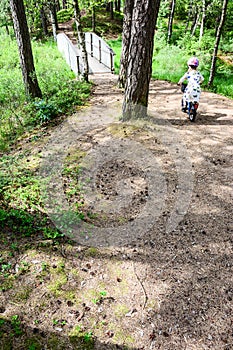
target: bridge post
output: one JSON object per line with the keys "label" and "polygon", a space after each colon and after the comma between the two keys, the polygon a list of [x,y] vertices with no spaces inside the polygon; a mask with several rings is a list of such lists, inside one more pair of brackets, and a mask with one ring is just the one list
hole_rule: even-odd
{"label": "bridge post", "polygon": [[101,40],[99,40],[99,61],[101,64]]}
{"label": "bridge post", "polygon": [[110,58],[111,72],[114,73],[114,67],[113,56],[114,56],[112,52],[110,52]]}
{"label": "bridge post", "polygon": [[81,72],[80,71],[80,67],[79,56],[76,56],[77,62],[77,73],[80,74]]}
{"label": "bridge post", "polygon": [[91,57],[93,57],[93,35],[91,32],[90,36],[90,40],[91,52]]}

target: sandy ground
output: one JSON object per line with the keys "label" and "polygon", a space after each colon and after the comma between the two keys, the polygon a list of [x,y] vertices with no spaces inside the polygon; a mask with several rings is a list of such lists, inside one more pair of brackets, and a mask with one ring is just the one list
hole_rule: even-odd
{"label": "sandy ground", "polygon": [[[65,241],[56,246],[35,242],[14,256],[16,261],[28,261],[30,268],[19,276],[13,289],[1,293],[1,313],[8,317],[19,314],[25,334],[11,340],[11,349],[25,349],[26,339],[34,339],[39,349],[119,349],[210,350],[233,349],[233,266],[232,213],[232,162],[233,100],[208,92],[202,92],[196,123],[191,123],[180,110],[181,91],[175,84],[159,81],[151,81],[149,109],[151,120],[126,123],[119,122],[123,95],[116,85],[117,78],[113,75],[97,76],[91,77],[96,84],[90,106],[78,112],[51,132],[51,140],[60,140],[57,135],[63,135],[63,143],[72,135],[66,132],[70,126],[75,130],[76,142],[69,145],[69,156],[78,154],[84,169],[84,175],[89,178],[83,193],[84,212],[91,210],[93,215],[87,224],[94,225],[89,236],[76,235],[73,243]],[[24,299],[19,298],[19,290],[26,286],[30,287]],[[63,177],[62,184],[65,195],[70,181],[69,177]],[[70,200],[70,206],[81,201],[74,193]],[[1,343],[5,344],[6,332]],[[9,349],[3,344],[2,350]]]}

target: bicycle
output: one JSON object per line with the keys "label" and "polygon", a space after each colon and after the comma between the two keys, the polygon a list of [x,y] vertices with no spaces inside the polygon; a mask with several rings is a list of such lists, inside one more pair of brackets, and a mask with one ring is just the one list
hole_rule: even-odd
{"label": "bicycle", "polygon": [[[182,101],[182,110],[183,112],[188,114],[188,117],[191,122],[195,122],[197,114],[197,111],[199,104],[197,101],[191,102],[185,101],[186,105],[184,107],[183,104],[183,98]],[[181,91],[184,93],[187,86],[187,84],[186,83],[182,83],[181,86]]]}

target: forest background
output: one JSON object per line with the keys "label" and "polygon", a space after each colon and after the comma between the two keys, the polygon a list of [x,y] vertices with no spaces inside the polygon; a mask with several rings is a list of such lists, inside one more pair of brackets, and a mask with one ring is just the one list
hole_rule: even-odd
{"label": "forest background", "polygon": [[[35,66],[42,97],[31,99],[26,94],[22,76],[17,45],[13,29],[11,13],[8,0],[0,0],[0,136],[0,240],[1,244],[0,261],[0,289],[5,295],[16,289],[15,304],[27,300],[31,292],[23,282],[19,291],[15,287],[18,276],[26,276],[30,269],[29,262],[22,260],[19,265],[12,263],[21,252],[33,246],[34,241],[39,240],[39,250],[46,249],[46,254],[61,249],[65,240],[62,233],[54,227],[43,212],[43,204],[40,192],[40,179],[36,173],[40,160],[40,153],[36,152],[31,158],[29,151],[21,148],[23,144],[33,148],[36,142],[46,137],[51,129],[55,127],[69,115],[76,111],[87,102],[92,90],[92,83],[77,80],[58,50],[54,38],[56,30],[63,27],[65,22],[73,25],[74,33],[77,34],[73,22],[74,10],[73,3],[66,1],[46,1],[25,0],[26,16],[29,29]],[[224,0],[179,0],[173,1],[161,0],[154,38],[154,46],[152,68],[152,78],[170,81],[176,83],[187,69],[187,59],[194,54],[200,58],[200,70],[206,79],[202,88],[233,98],[233,26],[233,1],[228,2],[225,20],[218,49],[217,64],[213,84],[208,86],[212,57]],[[115,73],[119,73],[122,44],[123,2],[79,1],[83,31],[94,31],[105,39],[116,53],[115,62]],[[27,339],[23,331],[23,325],[19,315],[15,313],[7,320],[0,316],[0,337],[10,334],[5,344],[10,348],[14,338],[17,344],[22,335],[25,349],[41,349],[34,339]],[[58,271],[56,282],[50,284],[50,291],[57,297],[67,280],[64,274],[64,261],[59,262],[57,270],[47,262],[42,261],[38,285],[52,271]],[[76,342],[76,336],[83,338],[85,349],[92,348],[92,333],[77,328],[72,336]],[[73,167],[72,159],[68,159],[63,170],[66,178],[76,178],[80,169]],[[100,291],[92,297],[94,305],[102,302],[106,295],[105,289]],[[77,189],[70,180],[66,196],[72,198]],[[65,321],[54,318],[50,322],[59,329],[66,326]],[[86,253],[91,259],[96,256],[97,252],[92,246]],[[73,296],[69,290],[66,294],[68,306],[73,303]],[[39,321],[36,317],[32,321],[36,333]],[[83,214],[79,207],[77,213],[83,220]],[[125,314],[125,310],[121,309],[117,312]],[[70,250],[73,242],[68,241]],[[153,340],[154,333],[149,336]],[[55,343],[54,349],[59,349]],[[113,335],[108,333],[108,338]]]}
{"label": "forest background", "polygon": [[[11,11],[7,0],[1,0],[0,21],[1,28],[0,35],[1,50],[0,63],[1,70],[0,81],[0,108],[1,116],[0,139],[0,149],[5,149],[28,127],[33,127],[41,123],[47,122],[65,113],[71,113],[73,107],[82,104],[90,92],[90,85],[74,80],[75,76],[66,65],[57,49],[54,34],[59,28],[59,24],[69,21],[74,17],[74,4],[67,1],[49,1],[46,5],[41,1],[25,1],[26,15],[33,49],[33,53],[39,84],[44,97],[33,101],[27,101],[21,75],[19,58],[12,23]],[[232,25],[233,11],[233,3],[228,1],[225,20],[218,48],[217,63],[213,83],[207,87],[210,74],[213,51],[216,43],[216,37],[224,1],[220,0],[209,1],[203,0],[188,1],[174,0],[161,0],[160,7],[155,31],[152,70],[152,78],[177,82],[187,69],[186,60],[194,54],[200,58],[200,69],[205,78],[203,87],[212,91],[233,98],[233,92],[232,55],[233,49],[233,29]],[[122,45],[123,1],[108,2],[104,1],[79,1],[83,31],[93,31],[105,38],[116,53],[115,62],[115,72],[119,74],[120,58]],[[72,25],[75,33],[75,24]]]}

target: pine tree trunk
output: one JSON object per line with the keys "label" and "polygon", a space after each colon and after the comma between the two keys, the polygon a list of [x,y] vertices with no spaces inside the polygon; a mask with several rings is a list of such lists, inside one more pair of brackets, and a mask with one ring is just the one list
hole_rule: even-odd
{"label": "pine tree trunk", "polygon": [[22,71],[23,79],[27,96],[33,98],[37,98],[35,97],[42,98],[42,93],[40,89],[36,75],[34,64],[30,38],[26,17],[24,4],[22,0],[10,0],[11,11],[13,19],[14,29],[17,41],[19,51],[21,67]]}
{"label": "pine tree trunk", "polygon": [[127,0],[129,1],[125,1],[124,12],[123,30],[122,37],[122,50],[120,62],[120,69],[118,81],[118,85],[123,88],[125,87],[126,77],[128,62],[129,50],[131,39],[131,33],[132,19],[134,3],[134,0]]}
{"label": "pine tree trunk", "polygon": [[228,0],[223,0],[221,17],[219,25],[217,30],[215,43],[213,53],[211,66],[209,79],[208,84],[208,86],[211,86],[213,83],[215,73],[216,69],[216,65],[217,55],[219,45],[222,31],[226,17],[227,6],[228,4]]}
{"label": "pine tree trunk", "polygon": [[67,0],[62,0],[62,7],[63,9],[67,9]]}
{"label": "pine tree trunk", "polygon": [[7,24],[5,24],[6,34],[9,35],[10,35],[9,28]]}
{"label": "pine tree trunk", "polygon": [[191,36],[194,36],[198,23],[200,15],[200,13],[196,11],[195,14],[191,28]]}
{"label": "pine tree trunk", "polygon": [[185,29],[185,33],[186,33],[189,27],[190,19],[192,12],[192,2],[193,4],[192,0],[190,0],[189,5],[188,16]]}
{"label": "pine tree trunk", "polygon": [[55,1],[56,12],[60,11],[61,9],[60,1],[58,0]]}
{"label": "pine tree trunk", "polygon": [[74,0],[73,2],[74,6],[74,13],[75,21],[77,29],[78,37],[78,41],[81,52],[83,64],[83,71],[82,75],[85,81],[88,82],[88,76],[89,70],[88,61],[88,57],[86,49],[85,41],[85,37],[84,33],[82,29],[81,22],[81,17],[79,5],[78,0]]}
{"label": "pine tree trunk", "polygon": [[123,113],[123,120],[126,120],[138,118],[145,118],[147,115],[147,111],[150,79],[152,70],[152,61],[155,25],[156,23],[158,5],[156,0],[134,0],[129,8],[130,29],[130,33],[128,33],[129,41],[126,75],[126,81],[124,98],[122,111]]}
{"label": "pine tree trunk", "polygon": [[172,33],[172,29],[174,16],[175,10],[176,0],[172,0],[171,5],[169,17],[168,26],[168,30],[167,43],[170,43],[171,41]]}
{"label": "pine tree trunk", "polygon": [[46,14],[44,10],[44,8],[42,5],[40,9],[40,14],[41,22],[43,30],[44,35],[46,36],[48,35],[48,31],[47,20]]}
{"label": "pine tree trunk", "polygon": [[110,3],[110,19],[113,20],[114,18],[114,5],[112,0]]}
{"label": "pine tree trunk", "polygon": [[93,4],[92,11],[92,30],[95,34],[96,28],[96,14],[95,7]]}

